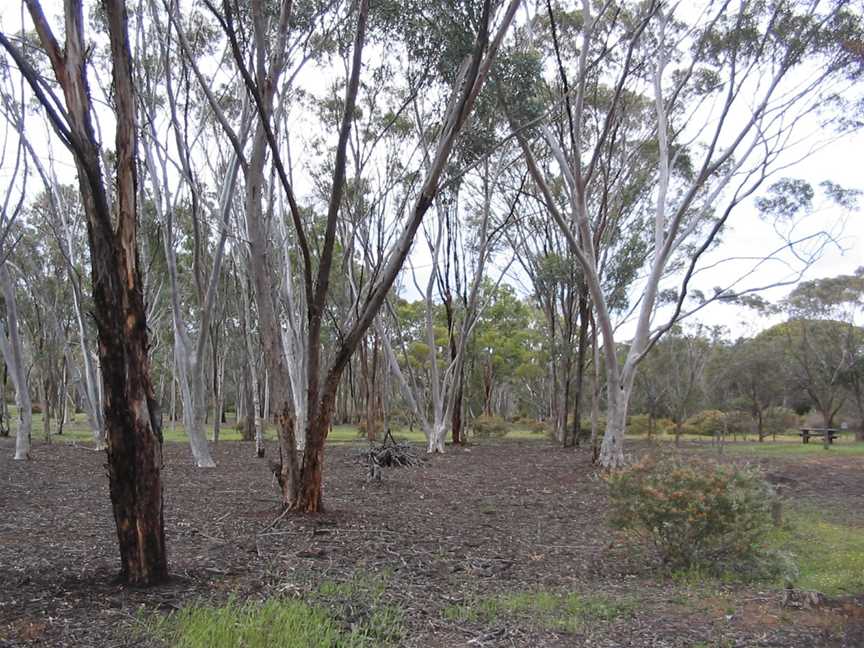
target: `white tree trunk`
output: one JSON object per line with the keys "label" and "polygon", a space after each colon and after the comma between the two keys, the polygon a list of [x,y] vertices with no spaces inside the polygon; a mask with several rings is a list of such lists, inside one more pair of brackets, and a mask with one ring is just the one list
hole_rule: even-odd
{"label": "white tree trunk", "polygon": [[600,464],[607,469],[614,469],[622,467],[625,462],[624,451],[624,437],[630,390],[622,388],[618,385],[609,385],[608,389],[609,395],[607,413],[607,422],[599,457]]}
{"label": "white tree trunk", "polygon": [[[173,211],[168,182],[167,161],[153,143],[156,135],[150,119],[151,138],[142,138],[141,147],[144,151],[157,211],[164,226],[163,245],[169,281],[173,331],[174,335],[174,357],[183,411],[183,422],[195,465],[202,468],[215,467],[208,445],[204,428],[204,414],[206,410],[206,402],[204,398],[204,366],[189,335],[182,308],[175,249]],[[206,338],[208,331],[202,318],[199,339]],[[160,183],[159,168],[163,171]]]}
{"label": "white tree trunk", "polygon": [[[76,269],[78,255],[73,240],[68,211],[63,206],[57,189],[59,185],[53,167],[46,168],[26,137],[22,135],[22,141],[44,184],[49,201],[50,214],[55,223],[55,227],[51,228],[56,237],[58,245],[64,252],[61,257],[65,266],[66,277],[71,287],[80,350],[84,367],[83,375],[84,385],[79,390],[96,447],[99,451],[105,448],[105,433],[102,409],[101,388],[91,344],[85,323],[85,317],[82,311],[82,292],[80,280]],[[74,366],[70,354],[67,358],[70,367]]]}
{"label": "white tree trunk", "polygon": [[32,406],[24,363],[24,353],[18,325],[17,303],[14,286],[6,262],[0,266],[0,287],[4,296],[6,312],[6,326],[0,329],[0,348],[15,388],[19,419],[16,433],[15,460],[26,460],[30,459],[32,418]]}
{"label": "white tree trunk", "polygon": [[427,439],[427,453],[444,453],[445,449],[445,441],[447,430],[447,426],[445,421],[441,420],[434,423],[432,430]]}
{"label": "white tree trunk", "polygon": [[282,327],[282,345],[289,376],[295,420],[295,429],[302,432],[295,435],[296,449],[301,452],[305,449],[307,414],[307,397],[308,377],[307,370],[308,346],[305,289],[296,281],[292,268],[292,250],[285,220],[280,218],[278,222],[283,243],[282,249],[283,257],[282,261],[284,274],[281,290],[287,312],[285,318],[288,324]]}

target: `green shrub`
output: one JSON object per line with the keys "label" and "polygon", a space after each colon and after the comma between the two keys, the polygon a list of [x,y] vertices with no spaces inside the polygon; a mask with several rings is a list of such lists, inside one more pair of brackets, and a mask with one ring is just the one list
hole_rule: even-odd
{"label": "green shrub", "polygon": [[[636,436],[647,436],[649,431],[650,417],[647,413],[628,416],[627,433]],[[653,422],[654,427],[653,434],[658,435],[668,434],[673,431],[674,425],[671,420],[664,418],[655,418]]]}
{"label": "green shrub", "polygon": [[[606,416],[598,416],[598,427],[601,436],[606,427],[607,421]],[[581,425],[582,429],[588,431],[590,434],[591,426],[591,419],[592,418],[589,417],[581,419]]]}
{"label": "green shrub", "polygon": [[525,418],[520,425],[529,430],[533,434],[545,434],[550,428],[549,422]]}
{"label": "green shrub", "polygon": [[723,434],[726,416],[722,411],[716,410],[703,410],[703,411],[687,419],[684,424],[685,429],[688,434],[692,434],[706,436],[713,436]]}
{"label": "green shrub", "polygon": [[510,426],[506,421],[499,417],[491,416],[481,416],[474,419],[472,423],[473,434],[477,438],[502,438],[509,432]]}
{"label": "green shrub", "polygon": [[648,434],[650,425],[650,417],[646,414],[630,415],[628,419],[626,431],[629,434],[639,436],[645,436]]}
{"label": "green shrub", "polygon": [[735,572],[755,577],[768,577],[787,567],[776,554],[771,554],[764,549],[764,541],[772,526],[771,507],[774,497],[773,489],[755,470],[705,461],[685,461],[675,458],[647,458],[639,463],[608,476],[613,526],[634,534],[650,542],[665,565],[673,569],[697,568],[716,574]]}
{"label": "green shrub", "polygon": [[763,414],[763,428],[764,434],[768,435],[785,434],[790,431],[796,432],[799,425],[799,417],[793,410],[783,407],[778,406],[768,408]]}
{"label": "green shrub", "polygon": [[726,434],[734,436],[741,435],[746,437],[749,434],[754,433],[754,423],[753,418],[748,412],[741,410],[732,410],[725,413],[726,430]]}

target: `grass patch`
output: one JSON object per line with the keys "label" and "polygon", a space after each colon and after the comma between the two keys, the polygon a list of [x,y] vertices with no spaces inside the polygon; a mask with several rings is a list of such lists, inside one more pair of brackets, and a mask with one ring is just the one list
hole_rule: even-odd
{"label": "grass patch", "polygon": [[387,584],[392,575],[387,569],[376,575],[358,571],[347,581],[326,580],[321,582],[313,594],[313,599],[323,607],[338,613],[360,638],[371,641],[371,645],[385,645],[398,642],[404,636],[404,613],[401,607],[388,603],[386,599]]}
{"label": "grass patch", "polygon": [[751,443],[727,443],[724,448],[724,452],[735,454],[766,456],[800,457],[838,455],[843,456],[864,456],[864,443],[858,443],[851,439],[835,441],[826,452],[821,442],[812,441],[808,444],[781,441],[775,442]]}
{"label": "grass patch", "polygon": [[173,648],[268,648],[274,646],[305,648],[357,647],[375,645],[357,631],[345,632],[326,611],[297,600],[275,599],[261,604],[230,601],[222,607],[190,606],[150,624],[150,633]]}
{"label": "grass patch", "polygon": [[377,603],[381,600],[386,591],[388,579],[393,575],[388,569],[376,574],[365,572],[355,572],[350,579],[345,581],[325,580],[320,583],[316,591],[318,595],[328,599],[364,598]]}
{"label": "grass patch", "polygon": [[[314,604],[295,599],[272,599],[262,603],[231,600],[221,606],[197,605],[187,607],[167,617],[156,616],[143,621],[146,634],[173,648],[270,648],[276,646],[283,648],[370,648],[397,644],[404,634],[404,613],[396,606],[382,604],[377,600],[360,604],[353,597],[362,590],[354,590],[350,584],[335,584],[331,582],[313,596]],[[336,596],[339,600],[328,605],[322,600]],[[350,592],[349,599],[341,597]]]}
{"label": "grass patch", "polygon": [[795,584],[800,589],[818,591],[831,596],[853,595],[864,592],[864,535],[861,528],[845,524],[839,521],[827,521],[821,512],[807,508],[797,508],[787,513],[785,525],[772,533],[770,540],[773,546],[792,554],[800,572]]}
{"label": "grass patch", "polygon": [[148,615],[140,619],[140,626],[144,635],[172,648],[348,648],[369,648],[398,645],[405,633],[404,613],[400,607],[387,603],[384,598],[390,573],[384,572],[377,575],[359,573],[347,581],[324,580],[305,600],[290,598],[273,598],[263,602],[250,601],[244,602],[231,598],[222,605],[190,605],[170,615]]}
{"label": "grass patch", "polygon": [[467,604],[449,606],[444,609],[443,616],[451,621],[484,622],[492,622],[501,617],[516,617],[544,629],[573,632],[583,629],[586,625],[612,621],[618,618],[631,615],[635,608],[634,601],[627,599],[618,599],[602,596],[587,596],[574,593],[528,592],[518,592],[477,599]]}
{"label": "grass patch", "polygon": [[[53,443],[91,443],[93,439],[85,414],[80,412],[71,416],[64,426],[63,435],[57,435],[57,419],[51,418],[51,438]],[[357,425],[334,425],[328,436],[328,442],[361,445],[367,443],[365,436],[361,435]],[[163,438],[166,443],[189,443],[182,421],[171,422],[167,417],[163,422]],[[420,428],[392,427],[392,434],[397,441],[406,441],[425,447],[425,436]],[[220,429],[220,442],[237,442],[242,440],[240,432],[236,428],[236,417],[231,413]],[[526,428],[514,426],[503,438],[518,440],[536,440],[544,437]],[[32,437],[34,442],[38,444],[44,440],[43,432],[43,414],[34,412],[32,420]],[[269,422],[265,427],[265,439],[272,441],[278,440],[276,426]],[[14,436],[17,424],[16,406],[10,406],[10,419],[11,435]],[[205,427],[205,432],[208,442],[212,444],[212,432],[213,426],[212,415]]]}

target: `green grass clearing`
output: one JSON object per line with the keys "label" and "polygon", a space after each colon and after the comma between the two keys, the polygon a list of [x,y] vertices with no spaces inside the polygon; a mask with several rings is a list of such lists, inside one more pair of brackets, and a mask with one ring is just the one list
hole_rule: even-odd
{"label": "green grass clearing", "polygon": [[405,620],[401,607],[388,603],[385,597],[392,572],[386,569],[376,574],[357,570],[348,580],[323,580],[312,594],[312,600],[324,609],[339,610],[351,609],[352,613],[352,627],[356,626],[359,618],[363,637],[376,640],[376,646],[397,643],[403,637]]}
{"label": "green grass clearing", "polygon": [[[145,633],[172,648],[269,648],[275,646],[290,648],[367,648],[397,644],[404,634],[404,614],[400,608],[381,604],[380,598],[384,585],[384,580],[363,578],[346,583],[325,582],[313,596],[311,604],[301,600],[276,598],[263,602],[241,602],[231,599],[223,605],[191,605],[168,616],[152,616],[142,620]],[[350,619],[341,619],[336,611],[346,609],[346,598],[352,600]],[[378,592],[371,600],[357,595],[369,593],[369,585]],[[326,599],[336,604],[328,607]],[[365,605],[353,605],[362,601]]]}
{"label": "green grass clearing", "polygon": [[532,624],[545,629],[573,632],[577,632],[587,625],[612,621],[618,618],[631,615],[635,609],[635,603],[629,599],[619,599],[602,596],[589,596],[572,593],[530,592],[516,592],[496,596],[479,598],[468,603],[446,607],[443,612],[444,617],[452,621],[491,622],[501,617],[519,617]]}
{"label": "green grass clearing", "polygon": [[801,589],[820,592],[830,596],[857,595],[864,591],[864,528],[836,521],[827,521],[822,512],[809,508],[799,507],[788,512],[784,526],[773,532],[770,540],[773,547],[791,553],[800,573],[794,585]]}
{"label": "green grass clearing", "polygon": [[826,450],[821,443],[816,443],[812,441],[808,444],[791,442],[737,443],[727,443],[724,447],[724,453],[774,457],[799,457],[832,455],[849,456],[864,456],[864,443],[856,442],[852,439],[848,438],[836,441]]}
{"label": "green grass clearing", "polygon": [[[92,443],[92,437],[84,413],[78,413],[64,424],[63,435],[57,435],[57,425],[55,420],[51,419],[51,439],[53,443]],[[334,425],[328,436],[328,442],[337,443],[365,443],[367,439],[359,433],[359,428],[355,425]],[[188,439],[182,422],[173,422],[166,420],[163,424],[163,438],[166,443],[187,443]],[[396,441],[407,441],[420,445],[426,445],[423,431],[416,427],[412,430],[408,428],[396,427],[391,430]],[[220,441],[241,441],[241,434],[236,428],[236,420],[231,415],[227,422],[222,424],[220,431]],[[504,438],[510,440],[542,440],[544,436],[523,428],[513,427]],[[43,413],[34,413],[32,421],[32,437],[35,443],[44,442],[43,425]],[[276,427],[269,423],[265,428],[265,439],[273,441],[277,440]],[[212,442],[212,421],[205,426],[208,440]],[[11,434],[14,435],[18,419],[13,417],[11,424]]]}
{"label": "green grass clearing", "polygon": [[240,603],[232,600],[222,606],[215,607],[203,605],[187,607],[169,616],[147,622],[148,633],[174,648],[268,648],[274,646],[283,646],[287,648],[316,648],[374,646],[359,631],[345,632],[325,610],[308,605],[302,601],[274,599],[261,604],[252,602]]}

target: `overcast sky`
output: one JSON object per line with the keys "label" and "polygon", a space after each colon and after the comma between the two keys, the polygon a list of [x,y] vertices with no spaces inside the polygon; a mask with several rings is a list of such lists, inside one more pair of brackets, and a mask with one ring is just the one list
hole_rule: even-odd
{"label": "overcast sky", "polygon": [[[755,261],[783,245],[783,237],[769,224],[760,219],[751,201],[739,207],[730,220],[719,249],[706,256],[703,266],[718,264],[710,270],[699,274],[690,285],[710,295],[716,286],[727,287],[732,280],[747,275],[738,288],[767,285],[790,279],[801,266],[789,253],[781,254],[777,260],[759,264]],[[836,242],[826,246],[818,259],[806,272],[805,279],[848,274],[864,264],[864,219],[860,210],[850,215],[835,207],[827,207],[817,198],[816,209],[793,235],[800,237],[826,229],[836,238]],[[861,157],[864,150],[864,136],[858,134],[835,143],[817,152],[796,166],[785,171],[782,175],[804,179],[815,186],[826,179],[847,188],[864,189]],[[692,319],[712,325],[719,324],[727,327],[733,337],[752,334],[776,321],[761,321],[756,313],[744,309],[722,305],[712,305],[701,312]],[[6,0],[0,4],[0,27],[8,33],[16,30],[19,24],[20,6],[13,0]],[[71,182],[75,175],[70,159],[56,143],[54,148],[62,181]],[[27,133],[44,151],[44,123],[31,123]],[[784,287],[766,291],[762,296],[769,300],[778,301],[791,289]],[[42,2],[48,16],[60,10],[61,2]],[[8,176],[8,169],[0,167],[0,183]],[[37,190],[38,176],[30,179],[32,191]],[[420,250],[416,265],[422,268],[424,253]],[[622,337],[627,337],[628,325],[624,323],[621,328]],[[638,283],[633,286],[634,300],[640,291]],[[110,136],[106,134],[103,139],[110,142]],[[754,267],[759,267],[755,273],[750,274]],[[402,281],[407,287],[411,281]]]}

